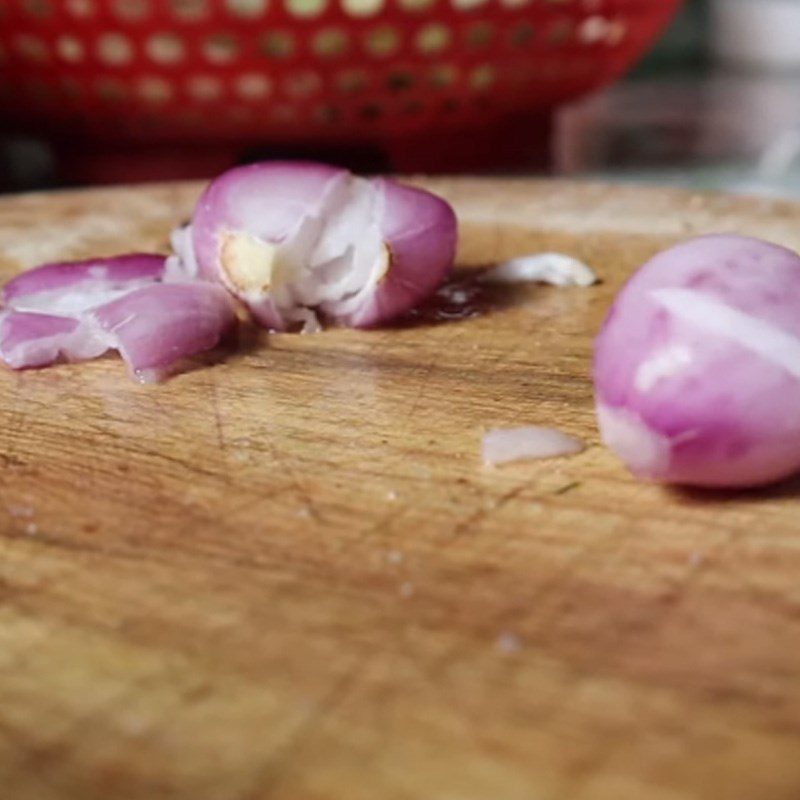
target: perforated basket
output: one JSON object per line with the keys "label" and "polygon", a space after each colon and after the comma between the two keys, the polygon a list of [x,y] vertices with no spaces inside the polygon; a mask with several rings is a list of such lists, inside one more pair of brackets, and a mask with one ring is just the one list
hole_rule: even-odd
{"label": "perforated basket", "polygon": [[552,106],[616,78],[643,52],[668,19],[680,0],[0,0],[0,114],[7,126],[28,127],[45,124],[55,135],[132,142],[260,142],[278,140],[382,141],[412,134],[482,125],[515,112]]}

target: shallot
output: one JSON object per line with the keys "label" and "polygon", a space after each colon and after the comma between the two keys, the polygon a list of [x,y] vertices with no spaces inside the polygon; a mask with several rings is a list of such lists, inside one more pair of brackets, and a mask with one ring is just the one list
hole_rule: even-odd
{"label": "shallot", "polygon": [[269,162],[234,168],[211,182],[199,201],[189,227],[172,235],[177,258],[170,260],[169,270],[220,282],[245,305],[261,324],[273,330],[316,329],[318,319],[354,327],[367,327],[396,318],[439,287],[454,261],[457,226],[454,212],[444,200],[428,192],[381,178],[368,180],[333,167],[313,163]]}
{"label": "shallot", "polygon": [[800,470],[800,255],[777,245],[737,235],[717,235],[693,239],[659,254],[634,275],[618,296],[596,342],[594,370],[598,418],[603,438],[636,475],[652,481],[712,487],[747,487],[768,484]]}
{"label": "shallot", "polygon": [[17,276],[3,287],[0,314],[0,360],[15,369],[93,358],[111,349],[116,349],[141,380],[160,376],[177,360],[212,348],[235,319],[234,297],[244,304],[259,323],[274,330],[318,331],[327,322],[364,328],[398,317],[437,289],[454,262],[457,228],[455,214],[446,202],[431,193],[381,178],[366,180],[341,169],[313,163],[270,162],[233,169],[212,182],[201,197],[191,222],[172,232],[172,257],[143,254],[44,265]]}

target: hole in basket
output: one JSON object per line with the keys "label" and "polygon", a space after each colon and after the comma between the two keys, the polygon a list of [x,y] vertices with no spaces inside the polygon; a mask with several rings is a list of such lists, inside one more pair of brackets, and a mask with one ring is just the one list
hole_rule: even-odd
{"label": "hole in basket", "polygon": [[314,109],[312,117],[318,122],[322,124],[332,124],[338,122],[341,117],[341,112],[337,107],[330,105],[323,105]]}
{"label": "hole in basket", "polygon": [[441,52],[450,44],[451,36],[450,30],[444,25],[437,23],[432,23],[421,28],[417,34],[416,39],[416,45],[419,51],[425,54],[433,54]]}
{"label": "hole in basket", "polygon": [[126,21],[136,21],[144,19],[149,15],[151,10],[149,0],[115,0],[113,4],[113,10],[115,15],[119,18]]}
{"label": "hole in basket", "polygon": [[494,83],[495,77],[495,70],[491,65],[485,64],[479,66],[472,70],[469,77],[469,83],[472,88],[479,91],[487,89]]}
{"label": "hole in basket", "polygon": [[386,85],[389,90],[395,92],[400,92],[410,89],[414,84],[414,76],[409,72],[401,71],[397,71],[389,74],[386,80]]}
{"label": "hole in basket", "polygon": [[41,19],[52,16],[53,10],[51,0],[24,0],[23,5],[23,9],[30,15]]}
{"label": "hole in basket", "polygon": [[377,103],[370,103],[361,107],[359,111],[359,116],[366,121],[374,121],[378,119],[382,116],[383,110]]}
{"label": "hole in basket", "polygon": [[290,14],[297,17],[304,18],[308,18],[317,16],[322,13],[326,4],[326,0],[285,0],[286,7]]}
{"label": "hole in basket", "polygon": [[83,89],[80,83],[74,78],[70,76],[65,76],[60,79],[59,84],[61,92],[66,99],[71,100],[77,100],[81,98],[83,94]]}
{"label": "hole in basket", "polygon": [[362,70],[352,69],[340,73],[336,79],[336,86],[341,92],[348,93],[356,93],[364,90],[368,83],[367,74]]}
{"label": "hole in basket", "polygon": [[412,13],[425,11],[433,6],[436,0],[399,0],[400,6],[405,10]]}
{"label": "hole in basket", "polygon": [[22,90],[35,105],[40,106],[46,106],[53,98],[53,91],[49,84],[39,78],[34,78],[24,82],[22,86]]}
{"label": "hole in basket", "polygon": [[354,17],[366,17],[371,16],[377,13],[383,8],[384,0],[342,0],[342,8],[347,14]]}
{"label": "hole in basket", "polygon": [[225,33],[219,33],[209,36],[205,41],[203,47],[203,51],[208,61],[217,64],[223,64],[230,63],[236,59],[239,54],[239,44],[237,39],[233,35]]}
{"label": "hole in basket", "polygon": [[294,39],[291,33],[283,31],[274,31],[264,35],[261,40],[260,45],[261,52],[267,57],[273,59],[285,59],[293,54],[295,47]]}
{"label": "hole in basket", "polygon": [[567,19],[562,19],[554,22],[551,26],[547,34],[547,41],[552,44],[560,45],[569,42],[573,34],[573,25],[571,21]]}
{"label": "hole in basket", "polygon": [[198,109],[192,108],[187,109],[182,109],[176,114],[174,118],[177,123],[189,131],[195,130],[202,126],[204,122],[203,115]]}
{"label": "hole in basket", "polygon": [[524,47],[532,41],[534,33],[533,26],[528,23],[520,23],[511,30],[509,38],[513,47]]}
{"label": "hole in basket", "polygon": [[128,93],[128,87],[122,82],[114,78],[101,78],[95,83],[97,97],[101,100],[110,103],[121,103],[126,100]]}
{"label": "hole in basket", "polygon": [[207,16],[208,12],[208,0],[170,0],[170,5],[173,15],[178,18],[189,21],[197,21]]}
{"label": "hole in basket", "polygon": [[162,104],[168,102],[173,94],[172,87],[168,82],[160,78],[154,77],[144,77],[138,83],[136,89],[137,95],[146,102],[152,104]]}
{"label": "hole in basket", "polygon": [[65,5],[67,11],[73,16],[82,18],[92,16],[96,10],[94,0],[66,0]]}
{"label": "hole in basket", "polygon": [[53,94],[52,90],[49,84],[40,79],[33,79],[26,81],[23,85],[23,92],[38,105],[42,105],[46,103],[52,98]]}
{"label": "hole in basket", "polygon": [[461,106],[460,102],[455,98],[447,98],[441,102],[441,107],[444,112],[449,114],[454,113],[460,110]]}
{"label": "hole in basket", "polygon": [[235,83],[235,88],[238,95],[243,99],[253,101],[262,99],[269,95],[272,87],[270,81],[266,76],[259,73],[245,73],[236,78]]}
{"label": "hole in basket", "polygon": [[480,49],[489,45],[493,39],[494,33],[494,28],[489,22],[479,22],[470,26],[467,30],[465,36],[465,40],[468,47],[472,49]]}
{"label": "hole in basket", "polygon": [[347,48],[348,39],[346,33],[342,29],[334,28],[321,30],[314,38],[312,47],[315,53],[319,56],[325,58],[333,58],[342,55]]}
{"label": "hole in basket", "polygon": [[379,57],[385,57],[390,55],[396,51],[400,43],[400,39],[396,29],[390,26],[380,26],[373,29],[366,34],[364,44],[367,51],[374,56]]}
{"label": "hole in basket", "polygon": [[83,42],[73,36],[60,36],[56,43],[56,52],[63,61],[70,63],[75,63],[79,62],[84,58],[85,52]]}
{"label": "hole in basket", "polygon": [[479,7],[489,2],[489,0],[452,0],[452,4],[455,9],[465,11],[471,10]]}
{"label": "hole in basket", "polygon": [[207,102],[217,100],[222,94],[222,82],[217,78],[210,75],[197,75],[189,79],[187,86],[188,94],[195,100],[201,102]]}
{"label": "hole in basket", "polygon": [[312,71],[304,71],[292,74],[287,77],[284,83],[284,89],[286,93],[295,98],[304,98],[310,96],[319,90],[321,86],[321,80],[318,74]]}
{"label": "hole in basket", "polygon": [[156,132],[164,128],[165,120],[160,113],[145,112],[140,115],[139,122],[141,130],[152,133],[152,132]]}
{"label": "hole in basket", "polygon": [[593,16],[586,19],[580,26],[578,30],[578,37],[580,41],[586,44],[596,44],[604,41],[607,37],[610,24],[608,20],[601,16]]}
{"label": "hole in basket", "polygon": [[15,42],[15,48],[18,54],[28,61],[39,63],[45,63],[49,58],[49,52],[46,43],[37,37],[26,34],[23,34],[16,37]]}
{"label": "hole in basket", "polygon": [[454,65],[450,64],[441,64],[433,67],[430,72],[430,82],[432,86],[439,88],[450,86],[456,82],[458,75],[457,71]]}
{"label": "hole in basket", "polygon": [[174,64],[182,60],[185,54],[185,48],[183,42],[178,36],[168,33],[159,33],[150,37],[147,43],[146,49],[149,56],[153,61],[163,64]]}
{"label": "hole in basket", "polygon": [[296,111],[292,106],[285,104],[277,104],[272,109],[272,117],[275,122],[283,124],[293,122],[297,116]]}
{"label": "hole in basket", "polygon": [[245,18],[255,18],[263,15],[267,8],[267,0],[226,0],[226,6],[229,12],[236,17]]}
{"label": "hole in basket", "polygon": [[97,53],[100,60],[104,63],[111,66],[121,66],[131,61],[133,53],[133,49],[129,40],[121,34],[109,33],[101,36],[98,41],[97,46]]}
{"label": "hole in basket", "polygon": [[621,44],[626,39],[628,32],[628,27],[625,21],[621,20],[615,20],[610,25],[607,37],[608,43],[615,46]]}
{"label": "hole in basket", "polygon": [[233,123],[241,125],[247,125],[252,123],[254,119],[254,113],[251,107],[236,106],[229,109],[228,116]]}
{"label": "hole in basket", "polygon": [[401,111],[404,115],[413,116],[420,114],[425,109],[421,101],[415,99],[407,102],[401,107]]}

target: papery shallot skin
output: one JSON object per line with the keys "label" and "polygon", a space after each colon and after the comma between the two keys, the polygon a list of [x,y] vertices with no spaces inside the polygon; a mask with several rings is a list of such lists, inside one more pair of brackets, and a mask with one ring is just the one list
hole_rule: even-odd
{"label": "papery shallot skin", "polygon": [[[245,304],[259,323],[272,330],[285,330],[311,309],[330,323],[366,328],[391,320],[413,307],[437,288],[451,269],[455,255],[457,228],[455,213],[445,201],[430,193],[381,178],[368,181],[337,168],[310,162],[265,162],[232,169],[211,183],[200,199],[191,222],[191,243],[182,242],[187,262],[195,260],[201,276],[221,282]],[[354,192],[363,200],[369,193],[369,212],[362,225],[354,224],[349,244],[358,249],[375,225],[388,255],[388,269],[376,279],[366,281],[361,289],[334,300],[312,302],[295,290],[295,310],[277,299],[272,286],[247,291],[232,281],[221,256],[226,235],[244,234],[263,244],[282,245],[303,231],[315,231],[314,225],[327,224],[353,207]]]}
{"label": "papery shallot skin", "polygon": [[617,296],[595,344],[594,376],[598,418],[603,438],[637,476],[651,481],[706,487],[754,487],[785,478],[800,469],[800,255],[777,245],[735,234],[699,237],[662,252],[640,269]]}

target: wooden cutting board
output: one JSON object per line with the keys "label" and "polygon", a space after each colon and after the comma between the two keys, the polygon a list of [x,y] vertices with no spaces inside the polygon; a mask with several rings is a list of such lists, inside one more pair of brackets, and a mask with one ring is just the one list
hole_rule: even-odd
{"label": "wooden cutting board", "polygon": [[[588,373],[592,338],[621,281],[647,256],[670,241],[705,231],[746,231],[800,248],[800,205],[596,185],[466,180],[424,181],[454,202],[462,221],[461,268],[532,251],[558,249],[588,260],[605,281],[593,289],[532,288],[511,295],[476,298],[474,317],[372,332],[331,331],[315,336],[244,336],[241,350],[220,352],[161,386],[138,386],[115,358],[38,372],[0,372],[0,793],[5,800],[664,800],[798,800],[800,779],[800,481],[751,494],[681,493],[636,483],[597,441]],[[5,275],[44,260],[165,247],[170,228],[188,215],[200,186],[173,185],[5,198],[0,203],[0,266]],[[528,423],[554,425],[589,442],[586,452],[575,458],[489,469],[479,462],[479,441],[485,428]]]}

